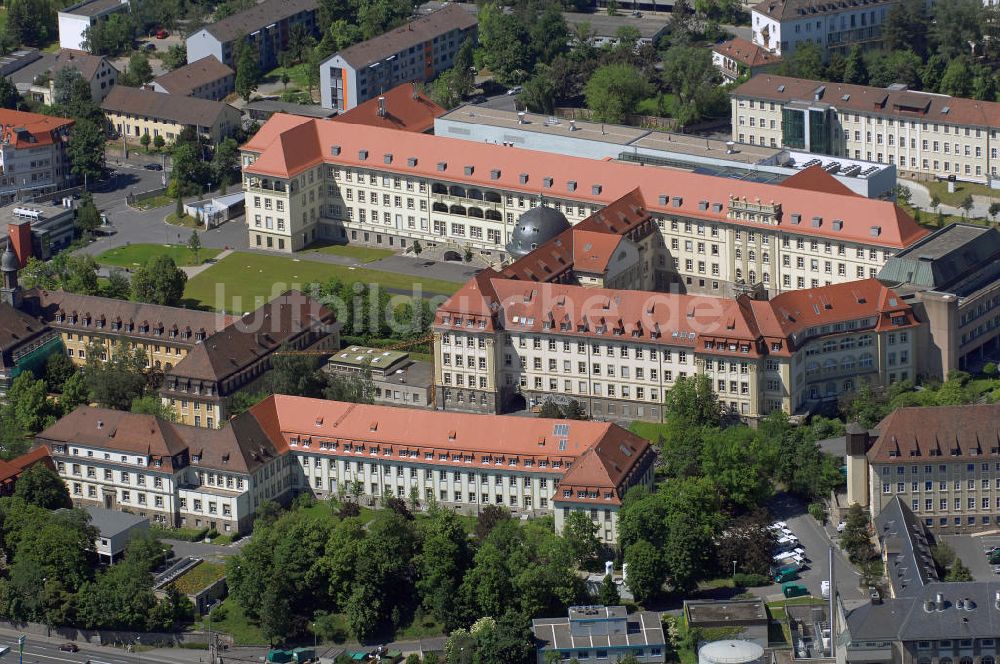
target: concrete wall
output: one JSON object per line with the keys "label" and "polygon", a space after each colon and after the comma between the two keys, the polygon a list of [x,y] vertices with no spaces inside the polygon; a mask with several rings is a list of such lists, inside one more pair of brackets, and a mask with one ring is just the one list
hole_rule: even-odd
{"label": "concrete wall", "polygon": [[191,35],[186,39],[187,57],[187,63],[189,64],[208,56],[213,56],[222,63],[232,67],[234,63],[225,61],[223,55],[223,48],[221,43],[204,28]]}
{"label": "concrete wall", "polygon": [[60,12],[58,16],[58,29],[61,48],[80,50],[86,50],[83,45],[84,37],[84,32],[90,27],[90,23],[87,17],[73,15]]}

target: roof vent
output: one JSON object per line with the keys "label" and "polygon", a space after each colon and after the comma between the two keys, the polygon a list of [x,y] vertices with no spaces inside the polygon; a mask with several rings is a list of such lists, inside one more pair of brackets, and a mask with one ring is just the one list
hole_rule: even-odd
{"label": "roof vent", "polygon": [[947,106],[942,107],[941,112],[943,114],[948,114],[950,110],[950,106],[949,106],[945,105]]}
{"label": "roof vent", "polygon": [[491,180],[498,180],[500,177],[501,173],[500,169],[492,169],[490,173],[490,176]]}
{"label": "roof vent", "polygon": [[529,177],[527,173],[520,173],[519,176],[519,183],[522,184],[527,184],[528,180],[528,176]]}
{"label": "roof vent", "polygon": [[832,223],[832,227],[834,231],[841,231],[843,227],[843,221],[838,219],[834,219]]}
{"label": "roof vent", "polygon": [[470,165],[468,165],[464,167],[464,175],[469,176],[473,175],[474,171],[474,166]]}
{"label": "roof vent", "polygon": [[850,100],[850,94],[844,94],[842,97],[842,101],[846,102]]}
{"label": "roof vent", "polygon": [[870,236],[872,237],[876,237],[880,236],[881,232],[881,226],[871,226],[870,229]]}
{"label": "roof vent", "polygon": [[600,195],[602,191],[602,185],[598,184],[594,184],[593,186],[592,184],[592,194],[595,195]]}
{"label": "roof vent", "polygon": [[390,153],[386,153],[384,156],[384,163],[387,164],[391,164],[393,159],[393,155]]}
{"label": "roof vent", "polygon": [[358,151],[358,158],[363,161],[367,159],[368,157],[368,150],[363,149]]}
{"label": "roof vent", "polygon": [[567,190],[571,192],[575,191],[577,187],[577,182],[572,180],[571,180],[567,182]]}
{"label": "roof vent", "polygon": [[553,186],[554,180],[552,177],[544,177],[543,180],[543,187],[547,188],[551,188]]}
{"label": "roof vent", "polygon": [[437,171],[442,172],[446,170],[447,166],[447,162],[442,161],[437,163]]}
{"label": "roof vent", "polygon": [[673,207],[681,207],[683,201],[682,197],[677,196],[673,196],[672,203]]}
{"label": "roof vent", "polygon": [[717,213],[721,213],[723,209],[723,204],[721,203],[714,203],[713,202],[712,207],[713,212]]}
{"label": "roof vent", "polygon": [[822,218],[818,216],[814,216],[812,219],[812,227],[817,228],[821,227],[822,223]]}
{"label": "roof vent", "polygon": [[785,90],[785,85],[783,84],[779,85],[778,84],[777,90],[779,93],[783,93]]}
{"label": "roof vent", "polygon": [[819,101],[823,98],[826,88],[825,86],[821,86],[814,92],[814,100]]}
{"label": "roof vent", "polygon": [[102,429],[103,427],[103,420],[99,419],[97,421],[97,427],[98,429]]}
{"label": "roof vent", "polygon": [[415,157],[409,157],[407,160],[407,165],[410,167],[416,167],[419,160]]}
{"label": "roof vent", "polygon": [[701,200],[698,205],[698,209],[702,211],[704,211],[708,209],[709,204],[707,200]]}
{"label": "roof vent", "polygon": [[794,212],[791,216],[791,222],[793,225],[797,225],[801,223],[801,214],[795,213]]}
{"label": "roof vent", "polygon": [[341,146],[337,145],[332,145],[331,148],[331,154],[334,156],[339,156],[341,153]]}
{"label": "roof vent", "polygon": [[665,206],[668,204],[669,196],[665,194],[660,194],[658,200],[659,200],[659,204]]}

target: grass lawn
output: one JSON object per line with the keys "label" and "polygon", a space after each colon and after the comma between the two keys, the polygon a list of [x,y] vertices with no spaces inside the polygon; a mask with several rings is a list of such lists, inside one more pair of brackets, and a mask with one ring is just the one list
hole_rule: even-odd
{"label": "grass lawn", "polygon": [[[222,632],[230,635],[234,640],[236,645],[243,646],[266,645],[268,640],[262,635],[258,625],[251,623],[235,600],[230,596],[213,612],[215,616],[211,622],[212,631]],[[205,619],[195,625],[200,629],[207,629],[209,622]],[[223,609],[224,619],[218,620],[219,609]]]}
{"label": "grass lawn", "polygon": [[134,208],[141,210],[147,210],[172,204],[175,204],[175,199],[162,194],[139,201],[136,202]]}
{"label": "grass lawn", "polygon": [[943,214],[939,224],[939,212],[926,209],[922,209],[918,210],[911,206],[900,202],[900,206],[918,221],[923,227],[933,230],[958,222],[985,225],[984,221],[973,218],[967,219],[961,215],[953,215]]}
{"label": "grass lawn", "polygon": [[934,180],[932,181],[921,181],[920,184],[926,186],[932,196],[936,195],[944,204],[957,207],[967,195],[981,196],[1000,199],[1000,190],[992,189],[984,184],[964,182],[955,182],[955,193],[948,193],[948,182]]}
{"label": "grass lawn", "polygon": [[376,283],[385,288],[411,292],[415,283],[420,283],[425,293],[452,294],[460,287],[460,283],[431,279],[416,278],[412,276],[375,270],[334,265],[289,257],[236,252],[221,260],[188,281],[184,297],[201,306],[211,309],[233,311],[249,311],[285,290],[335,278],[343,281]]}
{"label": "grass lawn", "polygon": [[353,258],[363,263],[372,262],[393,255],[394,251],[383,249],[373,248],[357,245],[342,245],[333,244],[325,246],[308,249],[317,253],[343,256]]}
{"label": "grass lawn", "polygon": [[663,424],[650,422],[635,421],[630,424],[629,429],[631,432],[655,443],[657,442],[658,438],[661,433],[665,434],[667,430],[667,425]]}
{"label": "grass lawn", "polygon": [[308,63],[301,63],[288,68],[278,67],[269,72],[264,76],[264,80],[280,83],[282,74],[287,72],[290,80],[288,85],[290,90],[294,87],[303,90],[308,90],[308,83],[309,67]]}
{"label": "grass lawn", "polygon": [[165,221],[172,225],[195,229],[204,229],[204,224],[200,222],[194,217],[186,214],[180,217],[178,217],[173,211],[166,216]]}
{"label": "grass lawn", "polygon": [[187,594],[195,594],[221,578],[225,575],[225,566],[222,564],[211,563],[203,561],[179,577],[174,583],[181,592]]}
{"label": "grass lawn", "polygon": [[[103,265],[123,267],[133,267],[143,265],[157,255],[169,255],[178,266],[187,266],[195,264],[192,252],[185,245],[167,244],[133,244],[106,251],[96,257],[97,262]],[[219,249],[202,248],[198,254],[201,263],[213,258],[220,253]]]}

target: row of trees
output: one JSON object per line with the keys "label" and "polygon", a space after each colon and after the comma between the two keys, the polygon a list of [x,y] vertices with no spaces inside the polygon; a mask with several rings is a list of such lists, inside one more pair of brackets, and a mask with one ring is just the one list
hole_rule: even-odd
{"label": "row of trees", "polygon": [[[230,593],[270,640],[306,633],[310,619],[324,632],[331,614],[344,613],[352,635],[360,639],[387,636],[416,619],[428,618],[442,624],[462,645],[479,653],[482,662],[508,664],[531,661],[529,621],[539,615],[559,615],[571,604],[589,600],[583,581],[575,572],[575,552],[594,547],[596,541],[591,530],[584,544],[573,540],[580,534],[569,529],[564,537],[553,534],[551,518],[520,524],[502,507],[488,506],[480,513],[473,538],[455,513],[431,505],[427,513],[415,519],[402,499],[388,498],[389,509],[379,510],[367,524],[355,516],[320,520],[300,510],[275,516],[268,509],[255,525],[253,538],[228,565]],[[485,615],[490,617],[491,638],[478,640],[474,623]],[[332,638],[344,638],[344,633],[322,634]]]}
{"label": "row of trees", "polygon": [[[161,305],[176,306],[182,299],[187,277],[186,273],[178,267],[172,258],[166,255],[157,255],[147,263],[131,270],[131,279],[122,270],[112,270],[104,285],[98,279],[99,266],[92,256],[61,252],[46,262],[31,257],[22,272],[22,283],[29,288],[35,287],[51,290],[61,289],[68,292],[89,295],[101,295],[118,299],[131,299],[135,301]],[[92,222],[87,220],[88,227]]]}
{"label": "row of trees", "polygon": [[849,421],[856,421],[867,428],[871,429],[890,413],[898,408],[959,405],[975,403],[979,398],[979,394],[973,387],[970,373],[955,370],[949,373],[947,380],[943,382],[930,381],[918,387],[910,380],[899,381],[885,388],[874,388],[864,384],[853,394],[846,397],[840,405],[845,418]]}

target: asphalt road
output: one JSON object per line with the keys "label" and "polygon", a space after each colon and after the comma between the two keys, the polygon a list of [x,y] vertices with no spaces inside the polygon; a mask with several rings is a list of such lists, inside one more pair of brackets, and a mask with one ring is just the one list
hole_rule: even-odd
{"label": "asphalt road", "polygon": [[[110,648],[80,644],[79,653],[63,652],[59,650],[60,641],[47,638],[28,634],[23,657],[23,664],[52,664],[57,661],[72,664],[83,664],[88,661],[92,664],[139,664],[136,655],[126,653]],[[0,659],[3,664],[18,664],[19,658],[16,633],[4,629],[0,634],[0,644],[11,648]],[[171,660],[159,660],[145,657],[141,652],[140,657],[151,662],[158,661],[170,664]],[[189,651],[196,657],[200,651]]]}

